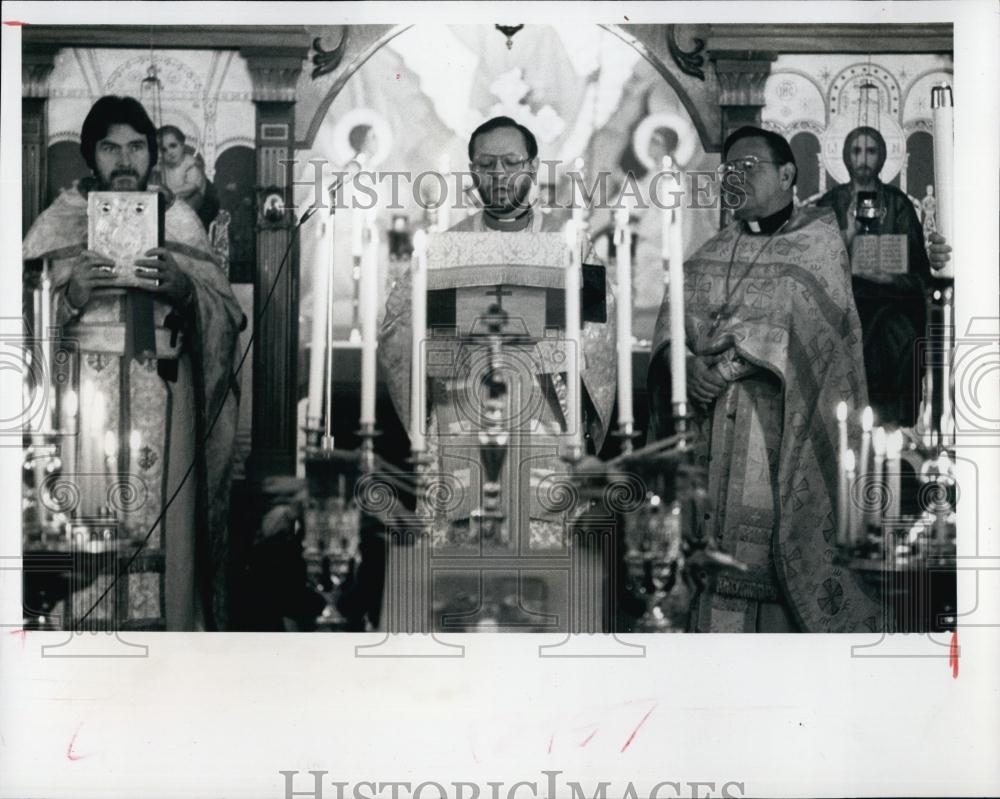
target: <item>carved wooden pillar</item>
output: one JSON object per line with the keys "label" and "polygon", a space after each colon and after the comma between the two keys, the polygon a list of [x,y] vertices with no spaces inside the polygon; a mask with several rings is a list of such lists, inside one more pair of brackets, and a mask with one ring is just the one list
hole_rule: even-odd
{"label": "carved wooden pillar", "polygon": [[773,62],[777,59],[777,54],[766,52],[748,52],[714,51],[710,57],[714,63],[719,84],[719,103],[722,113],[722,141],[732,131],[743,125],[761,126],[761,111],[764,104],[764,87]]}
{"label": "carved wooden pillar", "polygon": [[48,78],[54,66],[55,49],[50,47],[35,49],[26,49],[22,58],[22,236],[43,210],[46,199],[47,173],[47,139],[46,106],[48,94]]}
{"label": "carved wooden pillar", "polygon": [[[254,311],[252,445],[248,471],[255,477],[295,472],[298,327],[298,251],[292,244],[294,217],[286,211],[277,220],[268,220],[258,213],[257,257],[254,281]],[[258,208],[271,193],[279,194],[287,206],[291,199],[284,161],[293,158],[295,85],[307,52],[296,48],[245,48],[240,51],[247,60],[253,81],[253,97],[256,107],[257,194]]]}

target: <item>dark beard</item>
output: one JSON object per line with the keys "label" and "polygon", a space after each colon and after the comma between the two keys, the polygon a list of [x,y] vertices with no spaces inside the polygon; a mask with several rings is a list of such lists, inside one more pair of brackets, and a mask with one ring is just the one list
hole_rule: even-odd
{"label": "dark beard", "polygon": [[106,182],[97,175],[96,179],[98,186],[98,190],[105,191],[110,191],[114,190],[112,187],[116,178],[125,177],[130,177],[134,179],[136,183],[135,191],[145,191],[148,180],[148,172],[144,180],[136,171],[131,169],[114,170],[109,176]]}

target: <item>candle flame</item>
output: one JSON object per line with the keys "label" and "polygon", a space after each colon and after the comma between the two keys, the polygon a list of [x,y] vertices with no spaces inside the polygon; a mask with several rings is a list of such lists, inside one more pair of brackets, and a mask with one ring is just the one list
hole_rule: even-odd
{"label": "candle flame", "polygon": [[849,449],[844,453],[844,468],[847,473],[854,473],[856,464],[855,459],[855,454],[853,450]]}
{"label": "candle flame", "polygon": [[673,161],[670,155],[664,155],[661,160],[661,165],[663,170],[668,171],[672,169],[673,165]]}
{"label": "candle flame", "polygon": [[846,402],[840,401],[836,407],[836,417],[839,422],[844,422],[847,418],[848,410]]}
{"label": "candle flame", "polygon": [[412,239],[413,247],[413,257],[419,257],[424,255],[425,253],[427,241],[427,233],[422,229],[418,229],[414,234]]}
{"label": "candle flame", "polygon": [[142,442],[142,437],[139,430],[132,430],[129,439],[129,446],[132,451],[137,451],[140,449]]}
{"label": "candle flame", "polygon": [[884,457],[886,450],[886,434],[884,428],[880,427],[875,428],[873,436],[873,447],[877,457]]}
{"label": "candle flame", "polygon": [[891,459],[898,459],[902,450],[903,440],[903,436],[901,431],[897,429],[887,435],[885,443],[887,456]]}
{"label": "candle flame", "polygon": [[105,424],[106,412],[104,395],[95,389],[92,384],[86,383],[83,387],[85,396],[83,397],[85,405],[92,410],[93,416],[93,426],[98,429],[103,428]]}
{"label": "candle flame", "polygon": [[869,406],[864,409],[862,416],[862,428],[864,432],[870,432],[873,425],[873,413],[872,408]]}
{"label": "candle flame", "polygon": [[573,251],[576,248],[578,235],[576,222],[572,219],[567,222],[564,231],[565,240],[568,247],[570,247]]}
{"label": "candle flame", "polygon": [[106,457],[111,458],[115,457],[117,455],[118,447],[117,437],[114,432],[109,430],[105,432],[104,441],[104,453]]}

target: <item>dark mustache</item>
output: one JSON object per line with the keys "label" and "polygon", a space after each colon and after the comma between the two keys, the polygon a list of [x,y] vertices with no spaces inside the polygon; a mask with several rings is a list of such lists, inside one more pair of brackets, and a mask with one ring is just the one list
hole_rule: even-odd
{"label": "dark mustache", "polygon": [[110,176],[110,180],[114,180],[116,178],[125,176],[132,177],[138,180],[139,176],[135,170],[130,168],[126,168],[113,170]]}

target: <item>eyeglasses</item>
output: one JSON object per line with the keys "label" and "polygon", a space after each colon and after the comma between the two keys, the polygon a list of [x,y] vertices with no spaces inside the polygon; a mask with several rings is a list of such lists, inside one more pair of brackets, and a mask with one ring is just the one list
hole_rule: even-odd
{"label": "eyeglasses", "polygon": [[532,159],[514,154],[505,154],[503,155],[481,155],[475,158],[472,164],[476,171],[487,172],[498,171],[500,167],[506,172],[517,172]]}
{"label": "eyeglasses", "polygon": [[761,163],[779,164],[778,162],[760,159],[755,156],[747,156],[743,158],[734,159],[721,163],[717,169],[718,174],[723,175],[736,172],[745,173],[753,172]]}

